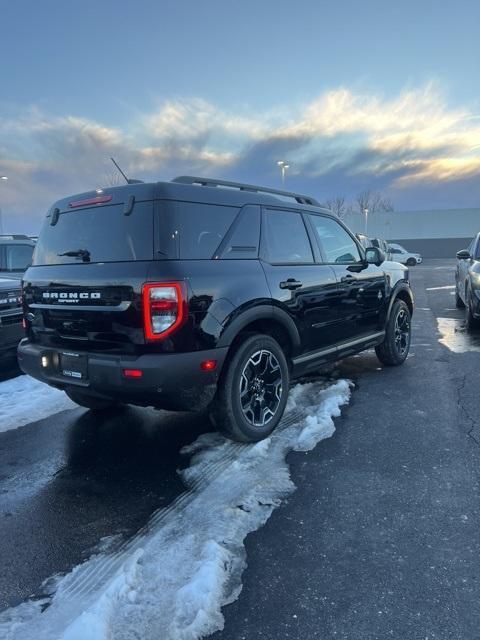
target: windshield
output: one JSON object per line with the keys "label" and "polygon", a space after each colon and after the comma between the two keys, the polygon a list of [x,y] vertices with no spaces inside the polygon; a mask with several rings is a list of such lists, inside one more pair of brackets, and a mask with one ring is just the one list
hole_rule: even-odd
{"label": "windshield", "polygon": [[61,213],[56,224],[51,225],[52,218],[48,216],[45,221],[33,257],[33,265],[77,264],[79,263],[151,260],[153,256],[153,202],[138,202],[130,215],[124,215],[123,204],[88,208]]}

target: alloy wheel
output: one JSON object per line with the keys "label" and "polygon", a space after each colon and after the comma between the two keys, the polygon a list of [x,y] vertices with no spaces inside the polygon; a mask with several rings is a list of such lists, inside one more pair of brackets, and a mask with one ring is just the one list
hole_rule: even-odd
{"label": "alloy wheel", "polygon": [[400,309],[395,320],[394,337],[395,335],[395,347],[399,355],[403,356],[409,347],[410,333],[410,319],[408,314],[405,309]]}
{"label": "alloy wheel", "polygon": [[243,414],[246,420],[254,427],[263,427],[274,417],[279,406],[282,394],[283,383],[281,367],[275,355],[269,350],[263,349],[256,352],[250,357],[245,365],[240,378],[240,401]]}

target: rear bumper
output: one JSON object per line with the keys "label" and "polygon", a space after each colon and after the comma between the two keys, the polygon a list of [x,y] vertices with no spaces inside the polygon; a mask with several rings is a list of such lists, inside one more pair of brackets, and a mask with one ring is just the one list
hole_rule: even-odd
{"label": "rear bumper", "polygon": [[[23,339],[18,348],[18,361],[23,372],[54,387],[62,389],[77,388],[101,397],[111,398],[126,403],[172,410],[200,410],[207,406],[215,394],[218,380],[228,349],[227,347],[204,351],[169,354],[151,354],[139,356],[121,356],[75,351],[88,356],[88,373],[85,381],[63,376],[60,366],[60,355],[62,351],[44,347]],[[204,360],[217,360],[216,371],[204,371],[199,367]],[[143,372],[141,378],[126,378],[123,374],[124,369],[139,369]],[[48,367],[42,367],[42,356],[47,357]]]}

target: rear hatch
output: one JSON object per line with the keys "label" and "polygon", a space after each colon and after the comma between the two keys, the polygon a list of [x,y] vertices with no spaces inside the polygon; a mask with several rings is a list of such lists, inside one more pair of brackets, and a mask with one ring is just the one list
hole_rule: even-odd
{"label": "rear hatch", "polygon": [[83,194],[57,202],[47,214],[33,257],[33,263],[24,276],[24,307],[30,339],[47,346],[124,353],[136,353],[145,342],[141,298],[142,286],[148,278],[148,270],[154,256],[153,239],[153,186],[141,184],[115,188],[103,191]]}

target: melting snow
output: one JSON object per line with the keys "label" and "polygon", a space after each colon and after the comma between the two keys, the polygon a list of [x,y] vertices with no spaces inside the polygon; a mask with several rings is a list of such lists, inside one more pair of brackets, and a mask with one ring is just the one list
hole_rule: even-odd
{"label": "melting snow", "polygon": [[223,628],[222,606],[236,600],[241,590],[241,576],[246,564],[244,541],[247,534],[263,526],[274,509],[295,489],[285,457],[290,450],[307,451],[334,432],[333,417],[340,416],[340,407],[349,401],[350,383],[342,380],[328,386],[319,382],[296,386],[292,391],[287,413],[281,425],[270,438],[252,445],[234,443],[217,434],[205,434],[183,450],[191,457],[190,466],[180,473],[189,489],[168,507],[154,514],[147,526],[115,553],[99,553],[56,582],[53,596],[44,600],[30,601],[0,614],[0,638],[7,640],[133,640],[194,640]]}
{"label": "melting snow", "polygon": [[66,396],[64,392],[53,388],[26,375],[23,375],[0,383],[0,433],[9,430],[14,429],[34,421],[40,420],[54,414],[67,409],[71,409],[77,406]]}

